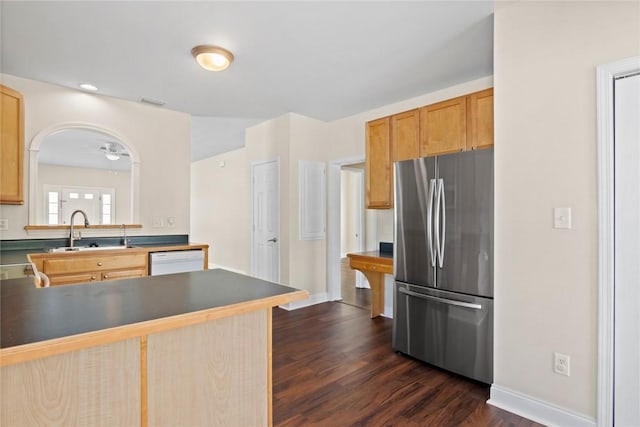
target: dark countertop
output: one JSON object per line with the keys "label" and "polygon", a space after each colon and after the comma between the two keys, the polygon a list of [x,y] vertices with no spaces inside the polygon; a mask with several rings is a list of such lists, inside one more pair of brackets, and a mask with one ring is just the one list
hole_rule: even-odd
{"label": "dark countertop", "polygon": [[32,250],[14,250],[12,251],[4,251],[0,252],[0,265],[6,265],[19,264],[28,262],[27,255],[30,253],[39,252]]}
{"label": "dark countertop", "polygon": [[[27,254],[47,253],[50,251],[46,248],[39,248],[37,249],[0,251],[0,265],[8,265],[28,263]],[[204,245],[196,243],[164,243],[160,244],[154,243],[146,243],[144,244],[139,244],[131,245],[131,248],[138,248],[147,249],[151,252],[158,251],[183,250],[194,249],[198,249],[209,245]],[[69,252],[72,253],[79,253],[77,252]]]}
{"label": "dark countertop", "polygon": [[215,309],[237,304],[247,303],[262,299],[290,294],[292,301],[304,298],[304,291],[220,269],[202,271],[78,285],[57,286],[46,288],[34,288],[32,279],[17,279],[0,281],[1,316],[0,321],[0,345],[1,349],[87,333],[206,310]]}
{"label": "dark countertop", "polygon": [[[18,264],[28,262],[26,255],[36,253],[47,253],[50,248],[63,247],[68,245],[68,238],[53,238],[51,239],[32,239],[0,240],[0,265]],[[203,246],[207,246],[194,243],[189,243],[189,235],[154,235],[150,236],[129,236],[128,242],[132,247],[145,248],[151,250],[157,248],[161,251],[190,245]],[[100,246],[117,246],[122,244],[122,237],[86,237],[76,243],[79,246],[86,246],[92,244],[97,244]]]}

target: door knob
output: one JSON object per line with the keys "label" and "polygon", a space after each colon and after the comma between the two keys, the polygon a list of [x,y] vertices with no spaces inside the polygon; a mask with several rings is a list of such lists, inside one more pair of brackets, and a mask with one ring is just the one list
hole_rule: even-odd
{"label": "door knob", "polygon": [[275,237],[266,241],[271,242],[276,243],[277,241],[277,237],[276,239]]}

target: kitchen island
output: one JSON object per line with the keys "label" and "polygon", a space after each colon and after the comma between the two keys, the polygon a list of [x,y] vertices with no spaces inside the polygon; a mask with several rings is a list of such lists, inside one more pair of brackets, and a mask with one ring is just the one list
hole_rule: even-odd
{"label": "kitchen island", "polygon": [[0,425],[7,426],[51,424],[68,425],[271,425],[271,309],[275,306],[306,298],[307,292],[219,269],[73,286],[35,288],[31,279],[15,279],[0,282],[1,319],[0,374],[2,397],[0,411]]}

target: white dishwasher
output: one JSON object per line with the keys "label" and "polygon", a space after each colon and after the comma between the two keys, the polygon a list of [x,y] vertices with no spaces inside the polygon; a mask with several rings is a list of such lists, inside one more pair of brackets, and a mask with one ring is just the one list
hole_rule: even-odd
{"label": "white dishwasher", "polygon": [[150,276],[196,271],[204,270],[204,250],[184,250],[182,251],[152,252],[149,254]]}

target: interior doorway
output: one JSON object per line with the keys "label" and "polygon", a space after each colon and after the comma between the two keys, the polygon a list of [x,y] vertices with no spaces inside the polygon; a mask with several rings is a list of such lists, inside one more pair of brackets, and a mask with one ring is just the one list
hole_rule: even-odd
{"label": "interior doorway", "polygon": [[598,306],[599,320],[598,401],[597,424],[605,426],[616,425],[640,425],[640,409],[637,404],[640,399],[640,269],[637,262],[637,257],[640,250],[640,225],[637,220],[640,215],[640,189],[637,184],[640,179],[640,125],[637,118],[640,114],[640,57],[634,57],[598,67],[598,122],[599,248],[599,299]]}
{"label": "interior doorway", "polygon": [[640,185],[640,121],[640,70],[637,74],[616,78],[614,85],[614,135],[614,170],[614,294],[614,421],[617,426],[640,426],[640,268],[637,261],[640,251]]}
{"label": "interior doorway", "polygon": [[[342,272],[349,273],[348,267],[343,264],[343,254],[341,246],[341,204],[341,181],[341,172],[343,167],[348,167],[355,164],[363,163],[365,159],[364,155],[350,157],[332,160],[328,164],[327,187],[327,277],[328,299],[332,301],[342,301]],[[361,233],[361,239],[366,248],[365,236]]]}
{"label": "interior doorway", "polygon": [[351,269],[346,254],[356,252],[363,252],[365,248],[365,199],[364,176],[364,162],[350,165],[342,165],[340,173],[340,272],[342,302],[351,305],[369,310],[371,305],[371,293],[369,285],[361,272]]}

